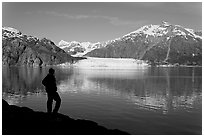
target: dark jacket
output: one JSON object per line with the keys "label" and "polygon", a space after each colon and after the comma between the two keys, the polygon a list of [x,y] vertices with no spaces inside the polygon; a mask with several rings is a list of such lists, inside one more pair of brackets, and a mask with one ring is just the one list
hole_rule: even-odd
{"label": "dark jacket", "polygon": [[54,76],[55,75],[49,74],[43,79],[42,83],[45,87],[46,88],[46,92],[48,93],[52,93],[57,91],[56,80]]}

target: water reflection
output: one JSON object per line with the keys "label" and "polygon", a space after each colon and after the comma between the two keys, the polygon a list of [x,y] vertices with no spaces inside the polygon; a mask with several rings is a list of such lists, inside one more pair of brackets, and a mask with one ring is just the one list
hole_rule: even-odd
{"label": "water reflection", "polygon": [[[94,77],[88,79],[97,84],[99,83],[101,84],[101,88],[104,87],[111,91],[116,91],[122,95],[126,96],[128,100],[130,100],[135,103],[137,107],[144,109],[153,110],[161,110],[165,114],[173,109],[178,109],[182,108],[183,109],[196,107],[194,108],[200,108],[200,106],[196,106],[194,105],[201,101],[201,88],[202,90],[201,83],[202,83],[199,69],[191,68],[149,68],[143,75],[142,77],[137,77],[133,80],[131,79],[107,77],[103,78]],[[188,72],[193,72],[192,75]]]}
{"label": "water reflection", "polygon": [[[161,111],[165,114],[172,110],[177,109],[199,108],[201,104],[202,80],[202,72],[201,68],[159,68],[155,67],[137,69],[133,70],[103,70],[99,69],[91,70],[86,69],[66,68],[61,68],[55,67],[58,86],[58,90],[63,94],[72,93],[77,94],[81,93],[90,94],[90,96],[94,94],[107,94],[111,96],[117,96],[122,98],[126,98],[127,101],[134,103],[137,108],[142,109],[155,110]],[[3,98],[13,104],[17,104],[20,100],[21,101],[28,96],[32,96],[32,94],[45,94],[43,85],[41,83],[42,79],[46,76],[49,68],[45,67],[46,68],[36,67],[38,68],[22,67],[3,67],[2,80],[3,94]]]}
{"label": "water reflection", "polygon": [[[38,94],[45,94],[44,86],[41,83],[42,79],[47,75],[49,67],[43,67],[45,68],[39,67],[34,67],[23,66],[19,67],[2,67],[2,82],[3,98],[9,102],[11,104],[16,104],[20,101],[24,99],[28,96],[30,96],[33,94],[37,95]],[[72,74],[71,71],[73,70],[63,70],[57,69],[56,74],[58,83],[68,78],[66,77]]]}
{"label": "water reflection", "polygon": [[[83,118],[92,120],[98,122],[102,125],[112,128],[122,129],[120,130],[128,131],[133,134],[171,134],[181,132],[196,134],[200,134],[202,127],[202,76],[202,68],[185,68],[179,67],[173,68],[162,68],[154,67],[138,68],[134,70],[120,70],[96,69],[92,70],[86,69],[80,69],[69,67],[67,68],[55,67],[58,90],[62,99],[62,105],[61,112],[75,118]],[[41,111],[45,110],[46,104],[46,97],[43,86],[41,82],[48,72],[49,67],[40,68],[24,67],[3,67],[2,80],[3,98],[11,104],[15,104],[29,107]]]}

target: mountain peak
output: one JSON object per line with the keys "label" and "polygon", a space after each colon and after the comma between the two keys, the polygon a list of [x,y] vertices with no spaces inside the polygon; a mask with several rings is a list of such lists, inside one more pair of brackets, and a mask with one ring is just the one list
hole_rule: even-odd
{"label": "mountain peak", "polygon": [[57,46],[60,47],[60,48],[69,44],[70,43],[63,40],[61,40],[58,44]]}
{"label": "mountain peak", "polygon": [[8,31],[18,34],[20,34],[22,33],[18,30],[14,28],[10,27],[4,27],[1,29]]}
{"label": "mountain peak", "polygon": [[4,39],[8,38],[19,37],[19,38],[23,36],[21,32],[18,30],[14,28],[10,27],[2,27],[2,38]]}
{"label": "mountain peak", "polygon": [[170,23],[166,21],[162,21],[162,25],[170,25]]}

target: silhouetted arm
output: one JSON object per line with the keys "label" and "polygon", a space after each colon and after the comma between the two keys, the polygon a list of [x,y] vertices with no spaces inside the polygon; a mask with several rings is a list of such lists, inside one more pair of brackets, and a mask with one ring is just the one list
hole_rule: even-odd
{"label": "silhouetted arm", "polygon": [[42,83],[46,88],[47,84],[47,76],[42,80]]}

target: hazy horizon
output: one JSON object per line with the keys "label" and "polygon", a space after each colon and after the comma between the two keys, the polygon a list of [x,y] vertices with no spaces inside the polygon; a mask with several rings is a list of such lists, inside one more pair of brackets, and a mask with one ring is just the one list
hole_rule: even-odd
{"label": "hazy horizon", "polygon": [[161,24],[163,20],[173,24],[177,24],[189,28],[196,30],[202,30],[202,3],[200,2],[128,2],[65,2],[67,3],[61,2],[14,2],[2,2],[2,26],[12,27],[17,29],[25,34],[32,35],[41,38],[45,37],[53,41],[57,45],[60,40],[68,41],[91,42],[102,42],[120,37],[126,34],[136,30],[141,27],[145,25],[154,24]]}

